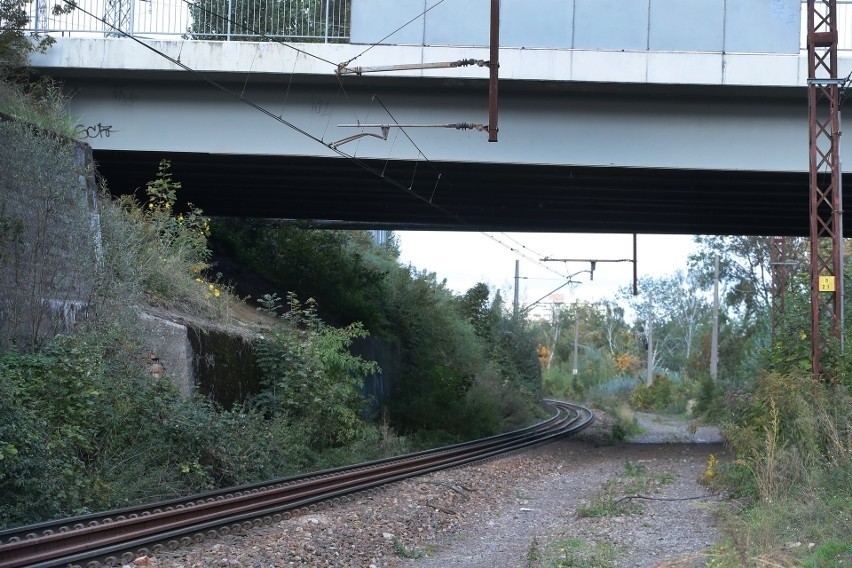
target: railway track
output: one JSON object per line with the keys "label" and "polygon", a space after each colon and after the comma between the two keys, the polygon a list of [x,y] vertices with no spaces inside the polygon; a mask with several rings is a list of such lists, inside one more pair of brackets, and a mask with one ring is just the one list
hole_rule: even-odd
{"label": "railway track", "polygon": [[500,455],[580,431],[593,422],[595,416],[584,407],[558,401],[548,401],[556,411],[550,419],[520,430],[461,444],[306,475],[228,489],[159,503],[41,523],[0,532],[0,568],[71,566],[89,568],[127,564],[137,557],[172,550],[204,540],[269,524],[338,503],[347,495],[371,489],[387,483]]}

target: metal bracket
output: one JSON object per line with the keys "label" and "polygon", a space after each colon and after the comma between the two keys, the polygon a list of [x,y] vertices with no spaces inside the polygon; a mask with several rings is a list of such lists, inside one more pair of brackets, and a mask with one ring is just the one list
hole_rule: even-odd
{"label": "metal bracket", "polygon": [[421,63],[363,67],[348,67],[348,62],[343,62],[338,65],[335,71],[337,75],[350,75],[348,74],[360,75],[367,73],[386,72],[416,70],[455,68],[475,65],[481,67],[487,67],[490,63],[484,60],[468,59],[446,62]]}
{"label": "metal bracket", "polygon": [[335,142],[328,144],[330,148],[334,149],[348,142],[366,137],[375,137],[383,140],[387,140],[390,128],[449,128],[459,130],[476,130],[480,132],[484,132],[488,130],[488,125],[476,123],[469,123],[463,122],[459,123],[439,124],[361,124],[360,122],[353,124],[339,124],[338,127],[349,128],[380,128],[382,135],[369,132],[364,132],[347,137]]}
{"label": "metal bracket", "polygon": [[[388,126],[381,126],[381,134],[378,134],[370,132],[364,132],[356,134],[328,144],[331,149],[336,149],[340,146],[349,142],[366,137],[374,137],[383,140],[387,140],[390,127]],[[369,125],[363,125],[366,127]]]}

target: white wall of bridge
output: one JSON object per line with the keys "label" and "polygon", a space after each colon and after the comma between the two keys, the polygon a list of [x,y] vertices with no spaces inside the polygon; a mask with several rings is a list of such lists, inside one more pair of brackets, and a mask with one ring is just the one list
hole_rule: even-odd
{"label": "white wall of bridge", "polygon": [[[529,49],[501,49],[500,143],[488,144],[484,133],[430,128],[407,129],[416,146],[392,129],[388,141],[366,138],[339,147],[348,154],[379,159],[422,159],[418,147],[429,160],[734,170],[807,171],[807,104],[805,94],[805,58],[798,54],[749,54]],[[337,77],[334,62],[346,61],[363,52],[364,46],[344,44],[302,44],[298,46],[321,60],[276,43],[184,41],[145,41],[150,45],[322,140],[316,143],[218,90],[131,39],[60,39],[47,53],[33,55],[33,64],[62,79],[72,97],[71,112],[78,116],[78,131],[96,149],[137,150],[273,155],[335,156],[326,145],[360,131],[337,124],[394,123],[372,96],[376,94],[401,124],[487,123],[487,72],[480,67],[371,75],[366,86],[359,77]],[[356,60],[362,65],[488,57],[485,49],[378,46]],[[848,73],[852,60],[841,59],[841,75]]]}

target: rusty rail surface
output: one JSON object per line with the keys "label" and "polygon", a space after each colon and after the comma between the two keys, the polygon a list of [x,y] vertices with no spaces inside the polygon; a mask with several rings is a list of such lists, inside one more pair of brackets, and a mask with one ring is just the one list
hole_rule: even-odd
{"label": "rusty rail surface", "polygon": [[489,458],[580,431],[594,422],[594,414],[584,407],[557,401],[547,401],[557,410],[553,417],[535,425],[509,433],[446,447],[316,473],[227,489],[159,503],[41,523],[0,532],[0,568],[71,566],[90,568],[127,564],[137,557],[174,549],[212,538],[269,524],[313,511],[322,506],[338,504],[344,496],[410,477]]}

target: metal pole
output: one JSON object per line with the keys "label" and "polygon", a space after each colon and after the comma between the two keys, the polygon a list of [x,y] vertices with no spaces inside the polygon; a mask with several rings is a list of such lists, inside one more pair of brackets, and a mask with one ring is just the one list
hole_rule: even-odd
{"label": "metal pole", "polygon": [[575,303],[575,323],[574,336],[573,359],[573,365],[572,374],[574,377],[578,376],[578,358],[579,336],[579,308]]}
{"label": "metal pole", "polygon": [[326,0],[325,5],[325,32],[324,37],[325,43],[329,43],[329,28],[330,6],[330,0]]}
{"label": "metal pole", "polygon": [[519,320],[518,319],[519,313],[519,282],[520,278],[519,265],[519,259],[515,259],[515,284],[514,293],[513,316],[515,321]]}
{"label": "metal pole", "polygon": [[635,232],[633,235],[633,295],[636,296],[638,295],[638,273],[637,250],[637,235]]}
{"label": "metal pole", "polygon": [[500,6],[500,0],[491,0],[490,52],[490,56],[489,67],[490,71],[489,80],[489,111],[488,142],[498,142],[498,81],[499,59],[499,30],[500,20],[499,16]]}
{"label": "metal pole", "polygon": [[648,304],[647,325],[647,341],[648,345],[647,360],[647,376],[646,385],[650,387],[653,382],[653,356],[654,352],[653,339],[653,305],[649,298]]}
{"label": "metal pole", "polygon": [[226,29],[226,41],[231,41],[231,31],[232,21],[234,17],[232,10],[232,0],[228,0],[228,12],[226,22],[227,20]]}
{"label": "metal pole", "polygon": [[715,382],[718,376],[718,338],[719,316],[719,258],[717,254],[715,259],[714,280],[713,314],[712,327],[710,363],[710,377]]}
{"label": "metal pole", "polygon": [[842,192],[843,186],[842,161],[840,143],[840,137],[842,133],[840,104],[838,92],[836,148],[836,189],[834,213],[837,230],[837,240],[835,244],[837,251],[836,265],[837,283],[836,306],[837,313],[836,322],[836,333],[838,337],[840,353],[844,353],[845,341],[844,273],[844,249],[843,214],[843,199]]}
{"label": "metal pole", "polygon": [[772,272],[772,303],[771,326],[773,343],[776,336],[778,326],[785,310],[785,298],[787,274],[787,261],[786,257],[787,241],[786,237],[773,237],[770,242],[770,261]]}

